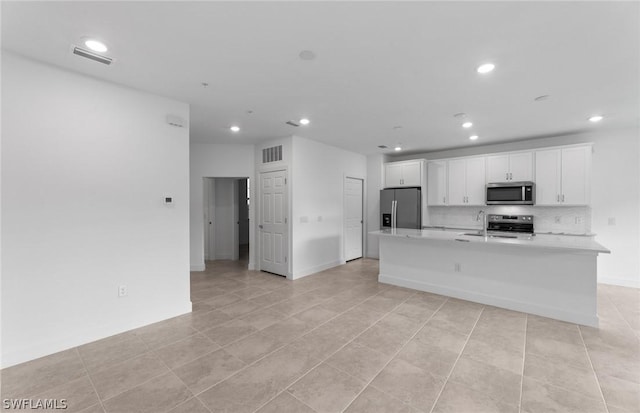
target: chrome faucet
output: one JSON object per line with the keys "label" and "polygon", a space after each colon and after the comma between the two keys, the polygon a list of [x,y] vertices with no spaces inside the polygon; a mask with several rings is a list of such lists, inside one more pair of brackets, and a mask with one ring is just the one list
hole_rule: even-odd
{"label": "chrome faucet", "polygon": [[482,215],[483,225],[483,229],[482,227],[483,234],[486,238],[488,236],[487,229],[488,224],[487,221],[487,215],[485,211],[484,210],[480,210],[477,215],[476,220],[479,221]]}

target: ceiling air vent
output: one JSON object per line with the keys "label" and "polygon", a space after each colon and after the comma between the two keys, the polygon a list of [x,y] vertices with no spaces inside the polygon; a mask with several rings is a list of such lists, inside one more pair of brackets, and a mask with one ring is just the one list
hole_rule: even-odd
{"label": "ceiling air vent", "polygon": [[100,55],[95,53],[78,47],[73,47],[73,53],[79,56],[87,58],[104,64],[109,65],[113,62],[113,59],[105,56]]}
{"label": "ceiling air vent", "polygon": [[262,164],[267,163],[274,162],[282,160],[282,145],[262,149]]}

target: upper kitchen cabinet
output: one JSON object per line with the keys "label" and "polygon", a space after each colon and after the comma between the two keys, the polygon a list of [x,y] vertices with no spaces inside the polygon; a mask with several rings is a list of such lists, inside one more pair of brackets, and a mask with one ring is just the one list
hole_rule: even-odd
{"label": "upper kitchen cabinet", "polygon": [[427,166],[427,204],[436,206],[439,205],[447,205],[447,161],[428,161]]}
{"label": "upper kitchen cabinet", "polygon": [[384,187],[387,188],[410,187],[420,187],[423,182],[422,178],[424,170],[424,160],[413,160],[407,161],[385,163],[384,170]]}
{"label": "upper kitchen cabinet", "polygon": [[485,188],[485,157],[471,157],[451,160],[448,161],[448,205],[485,205],[485,200],[484,192]]}
{"label": "upper kitchen cabinet", "polygon": [[527,151],[525,152],[517,152],[502,154],[487,156],[486,163],[486,183],[503,182],[533,181],[533,152]]}
{"label": "upper kitchen cabinet", "polygon": [[536,205],[588,205],[590,201],[590,174],[592,149],[590,145],[585,145],[536,151]]}

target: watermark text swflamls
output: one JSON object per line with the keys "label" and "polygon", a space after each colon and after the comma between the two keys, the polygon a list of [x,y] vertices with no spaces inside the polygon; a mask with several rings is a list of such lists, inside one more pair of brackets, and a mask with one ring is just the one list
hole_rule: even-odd
{"label": "watermark text swflamls", "polygon": [[68,408],[67,399],[30,399],[26,398],[24,399],[3,399],[2,401],[3,409],[8,410],[64,410]]}

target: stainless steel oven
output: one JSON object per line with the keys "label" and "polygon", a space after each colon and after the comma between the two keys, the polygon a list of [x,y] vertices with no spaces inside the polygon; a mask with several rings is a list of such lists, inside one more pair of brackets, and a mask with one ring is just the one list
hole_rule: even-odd
{"label": "stainless steel oven", "polygon": [[535,183],[526,181],[528,182],[490,183],[486,185],[486,205],[535,205]]}

